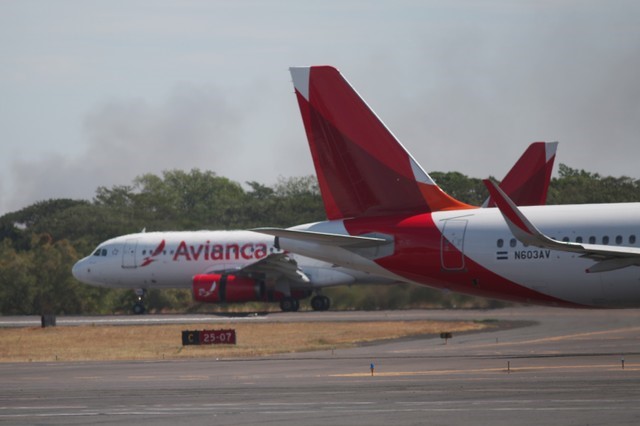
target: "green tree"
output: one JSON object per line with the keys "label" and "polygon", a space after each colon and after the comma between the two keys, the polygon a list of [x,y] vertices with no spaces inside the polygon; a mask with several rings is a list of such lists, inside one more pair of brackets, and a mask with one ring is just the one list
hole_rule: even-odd
{"label": "green tree", "polygon": [[244,192],[241,185],[226,178],[216,176],[212,171],[204,172],[194,169],[187,173],[178,170],[164,171],[162,178],[151,174],[147,174],[136,178],[134,187],[138,192],[134,198],[136,211],[144,211],[151,214],[148,226],[154,229],[186,229],[207,228],[214,229],[233,228],[238,226],[242,220],[242,207],[244,199]]}
{"label": "green tree", "polygon": [[553,178],[551,182],[548,197],[548,204],[573,204],[596,203],[635,202],[640,201],[640,181],[625,176],[617,178],[609,176],[603,177],[597,173],[588,172],[584,170],[573,169],[563,164],[559,164],[559,178]]}
{"label": "green tree", "polygon": [[66,239],[54,242],[47,233],[33,236],[32,248],[31,252],[33,256],[29,271],[37,286],[36,297],[34,303],[34,311],[38,313],[60,313],[73,314],[85,312],[83,304],[85,299],[81,293],[83,288],[70,274],[71,269],[78,257],[72,245]]}
{"label": "green tree", "polygon": [[5,239],[0,242],[0,313],[4,315],[10,315],[33,314],[33,304],[36,294],[36,280],[30,273],[32,262],[32,254],[27,251],[18,252],[12,247],[12,243],[10,239]]}
{"label": "green tree", "polygon": [[245,202],[243,211],[246,222],[245,226],[249,228],[268,223],[275,216],[278,203],[274,189],[254,181],[246,182],[251,189],[245,196]]}
{"label": "green tree", "polygon": [[[307,176],[305,177],[297,177],[285,179],[281,177],[276,185],[274,190],[276,197],[276,204],[271,224],[273,226],[293,226],[299,224],[325,220],[326,216],[319,190],[319,187],[315,176]],[[264,224],[255,224],[255,226],[263,226]]]}

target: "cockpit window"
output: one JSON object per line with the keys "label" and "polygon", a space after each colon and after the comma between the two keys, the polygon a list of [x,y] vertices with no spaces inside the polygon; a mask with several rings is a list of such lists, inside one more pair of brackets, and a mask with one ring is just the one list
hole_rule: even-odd
{"label": "cockpit window", "polygon": [[107,249],[105,248],[97,248],[93,255],[96,256],[107,256]]}

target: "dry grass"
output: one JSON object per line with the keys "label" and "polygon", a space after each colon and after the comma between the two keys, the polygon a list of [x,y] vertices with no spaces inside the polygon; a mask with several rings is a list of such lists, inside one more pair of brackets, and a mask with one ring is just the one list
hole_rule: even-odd
{"label": "dry grass", "polygon": [[[387,322],[311,323],[236,323],[208,325],[94,326],[84,326],[37,328],[0,329],[0,362],[123,360],[148,360],[211,357],[228,358],[262,356],[270,354],[353,347],[359,343],[417,335],[438,333],[442,331],[459,332],[485,328],[486,324],[466,322],[410,321],[391,321]],[[217,329],[232,328],[236,330],[238,345],[181,346],[181,331],[186,330]]]}

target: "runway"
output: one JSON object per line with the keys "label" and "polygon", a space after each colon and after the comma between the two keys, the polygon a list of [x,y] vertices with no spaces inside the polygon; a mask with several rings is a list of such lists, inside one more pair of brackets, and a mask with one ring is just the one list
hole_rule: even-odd
{"label": "runway", "polygon": [[[268,424],[350,425],[425,424],[564,424],[638,424],[640,420],[640,329],[637,310],[611,311],[572,310],[545,308],[517,308],[491,311],[463,311],[330,312],[268,315],[256,321],[348,321],[368,318],[470,319],[492,323],[496,321],[536,321],[530,326],[455,336],[445,345],[440,338],[406,339],[344,350],[289,354],[257,359],[144,362],[44,363],[0,364],[0,423],[17,424],[181,424],[263,425]],[[372,377],[369,364],[375,364]]]}

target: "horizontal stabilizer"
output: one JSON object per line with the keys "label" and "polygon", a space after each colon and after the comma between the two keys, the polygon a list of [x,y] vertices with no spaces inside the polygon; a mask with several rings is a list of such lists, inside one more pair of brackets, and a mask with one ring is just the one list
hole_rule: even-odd
{"label": "horizontal stabilizer", "polygon": [[391,241],[383,238],[362,236],[352,236],[340,234],[321,233],[317,232],[265,227],[252,229],[252,231],[274,236],[276,237],[308,242],[324,245],[349,248],[363,248],[376,247],[391,243]]}
{"label": "horizontal stabilizer", "polygon": [[635,247],[592,244],[587,244],[559,241],[549,237],[541,232],[534,224],[530,222],[515,204],[494,182],[487,179],[483,181],[505,220],[513,235],[524,244],[561,251],[577,253],[584,257],[598,262],[586,271],[592,273],[609,271],[630,266],[640,266],[640,249]]}

